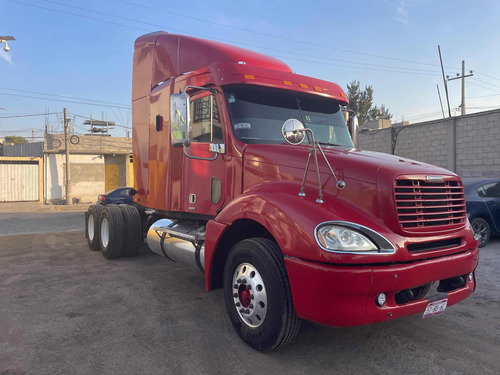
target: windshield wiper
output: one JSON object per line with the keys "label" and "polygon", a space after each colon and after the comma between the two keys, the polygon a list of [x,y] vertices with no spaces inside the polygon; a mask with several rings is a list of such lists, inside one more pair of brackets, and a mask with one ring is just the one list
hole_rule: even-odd
{"label": "windshield wiper", "polygon": [[342,145],[336,144],[325,142],[317,141],[317,143],[321,144],[319,145],[334,146],[340,146]]}

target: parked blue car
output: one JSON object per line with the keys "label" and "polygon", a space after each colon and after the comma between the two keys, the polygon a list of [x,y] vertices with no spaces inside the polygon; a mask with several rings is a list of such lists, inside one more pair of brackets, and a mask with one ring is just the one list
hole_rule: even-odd
{"label": "parked blue car", "polygon": [[474,233],[480,235],[479,248],[487,244],[491,236],[500,234],[500,179],[471,179],[463,178],[467,212]]}
{"label": "parked blue car", "polygon": [[131,187],[126,187],[124,188],[120,188],[110,191],[105,194],[98,195],[97,203],[102,205],[111,204],[133,204],[133,198],[131,194],[130,196]]}

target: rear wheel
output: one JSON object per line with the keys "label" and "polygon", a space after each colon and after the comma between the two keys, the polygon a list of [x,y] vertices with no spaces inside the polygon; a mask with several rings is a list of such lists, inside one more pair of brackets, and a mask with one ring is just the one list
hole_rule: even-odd
{"label": "rear wheel", "polygon": [[123,204],[119,206],[123,216],[124,226],[124,249],[123,256],[131,256],[136,255],[139,251],[140,247],[142,243],[142,238],[141,219],[138,211],[135,207],[128,205]]}
{"label": "rear wheel", "polygon": [[110,204],[105,207],[101,214],[100,237],[99,235],[101,250],[105,258],[110,259],[121,257],[123,255],[124,245],[124,223],[122,214],[120,208],[114,204]]}
{"label": "rear wheel", "polygon": [[480,240],[478,246],[478,247],[482,247],[486,245],[489,241],[490,235],[490,229],[489,225],[486,220],[485,220],[481,218],[474,218],[471,222],[471,227],[472,225],[473,232],[480,235]]}
{"label": "rear wheel", "polygon": [[100,231],[100,216],[103,209],[103,205],[91,205],[86,213],[85,218],[85,232],[89,248],[95,251],[100,249],[99,235]]}
{"label": "rear wheel", "polygon": [[226,262],[224,274],[224,293],[227,310],[234,328],[244,342],[253,348],[262,352],[269,352],[286,346],[296,335],[300,327],[300,319],[296,316],[293,306],[289,283],[283,258],[280,249],[274,241],[263,238],[253,238],[244,240],[236,244],[231,251]]}

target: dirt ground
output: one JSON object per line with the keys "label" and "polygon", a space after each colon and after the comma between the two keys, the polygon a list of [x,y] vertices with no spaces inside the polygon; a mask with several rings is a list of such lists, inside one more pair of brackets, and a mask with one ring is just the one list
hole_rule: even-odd
{"label": "dirt ground", "polygon": [[294,342],[277,353],[261,354],[244,345],[233,330],[227,317],[221,290],[206,293],[203,275],[199,272],[159,257],[145,249],[136,257],[107,261],[100,253],[88,250],[83,230],[52,233],[0,236],[0,374],[284,374],[500,374],[500,239],[494,240],[482,250],[477,275],[478,289],[471,297],[459,304],[448,308],[444,314],[424,320],[419,315],[364,327],[336,329],[305,322]]}

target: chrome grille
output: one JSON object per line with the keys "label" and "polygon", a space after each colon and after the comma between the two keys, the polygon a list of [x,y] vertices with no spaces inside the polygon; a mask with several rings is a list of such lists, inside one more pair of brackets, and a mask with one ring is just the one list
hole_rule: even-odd
{"label": "chrome grille", "polygon": [[405,231],[410,232],[425,232],[438,231],[458,227],[464,224],[466,219],[466,207],[463,187],[459,179],[446,180],[442,182],[429,182],[424,179],[398,178],[395,182],[395,199],[398,219],[400,224]]}

